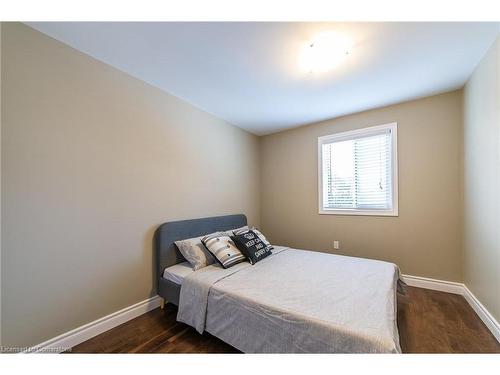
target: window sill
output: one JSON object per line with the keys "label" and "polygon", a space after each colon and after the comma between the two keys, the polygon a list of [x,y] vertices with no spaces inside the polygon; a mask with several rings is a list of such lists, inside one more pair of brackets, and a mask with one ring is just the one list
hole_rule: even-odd
{"label": "window sill", "polygon": [[320,209],[319,212],[320,215],[342,215],[365,216],[382,216],[399,217],[398,209],[392,210],[365,210],[343,209],[332,209],[330,210]]}

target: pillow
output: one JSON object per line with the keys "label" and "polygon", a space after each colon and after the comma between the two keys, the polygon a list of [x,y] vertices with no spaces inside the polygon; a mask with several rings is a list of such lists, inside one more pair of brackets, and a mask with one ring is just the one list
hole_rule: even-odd
{"label": "pillow", "polygon": [[249,260],[252,265],[265,258],[271,254],[271,248],[270,250],[253,230],[246,231],[247,232],[233,236],[232,238],[236,245],[241,251]]}
{"label": "pillow", "polygon": [[261,240],[266,246],[268,249],[269,250],[275,249],[274,248],[263,234],[256,228],[252,228],[252,230]]}
{"label": "pillow", "polygon": [[245,232],[249,230],[249,227],[246,225],[239,228],[228,230],[224,232],[224,233],[230,237],[234,235],[236,231],[237,232]]}
{"label": "pillow", "polygon": [[194,238],[191,238],[174,242],[177,247],[183,256],[192,266],[195,271],[199,269],[215,263],[216,261],[214,257],[205,247],[201,241],[202,237],[198,237]]}
{"label": "pillow", "polygon": [[[267,250],[271,250],[274,248],[266,238],[257,228],[253,227],[252,227],[251,231],[253,231],[260,239],[266,246],[269,249]],[[242,227],[237,230],[233,231],[234,235],[237,235],[242,234],[250,230],[248,227]]]}
{"label": "pillow", "polygon": [[228,236],[223,232],[218,232],[206,236],[201,239],[202,242],[206,247],[215,257],[221,264],[224,268],[228,268],[238,263],[245,261],[246,259],[245,257],[236,246],[229,236]]}
{"label": "pillow", "polygon": [[[251,229],[247,226],[246,226],[233,230],[233,235],[237,235],[242,234],[250,230]],[[252,226],[252,230],[254,229]]]}

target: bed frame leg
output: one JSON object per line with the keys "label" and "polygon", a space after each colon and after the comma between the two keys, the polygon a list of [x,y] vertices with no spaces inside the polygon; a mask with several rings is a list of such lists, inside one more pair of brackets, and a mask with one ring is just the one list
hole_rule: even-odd
{"label": "bed frame leg", "polygon": [[163,310],[165,306],[165,299],[161,298],[161,301],[160,308]]}

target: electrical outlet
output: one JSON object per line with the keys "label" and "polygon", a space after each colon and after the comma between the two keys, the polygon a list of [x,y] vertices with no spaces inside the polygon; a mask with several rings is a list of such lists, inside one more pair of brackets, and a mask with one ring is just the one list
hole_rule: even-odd
{"label": "electrical outlet", "polygon": [[339,241],[334,241],[333,243],[333,247],[335,250],[339,250],[340,246],[340,245]]}

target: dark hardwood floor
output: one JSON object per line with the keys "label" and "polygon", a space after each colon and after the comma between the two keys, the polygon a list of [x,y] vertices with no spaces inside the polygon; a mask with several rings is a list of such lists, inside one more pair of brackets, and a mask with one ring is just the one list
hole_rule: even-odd
{"label": "dark hardwood floor", "polygon": [[[412,287],[408,287],[406,296],[398,296],[398,323],[401,346],[404,353],[500,353],[500,345],[462,296]],[[93,338],[73,348],[71,353],[239,353],[234,348],[207,333],[200,335],[192,328],[176,321],[176,307],[167,303],[164,310],[156,309]]]}
{"label": "dark hardwood floor", "polygon": [[398,296],[398,325],[402,350],[406,353],[500,353],[500,345],[463,296],[459,295],[411,287],[407,287],[407,296]]}

